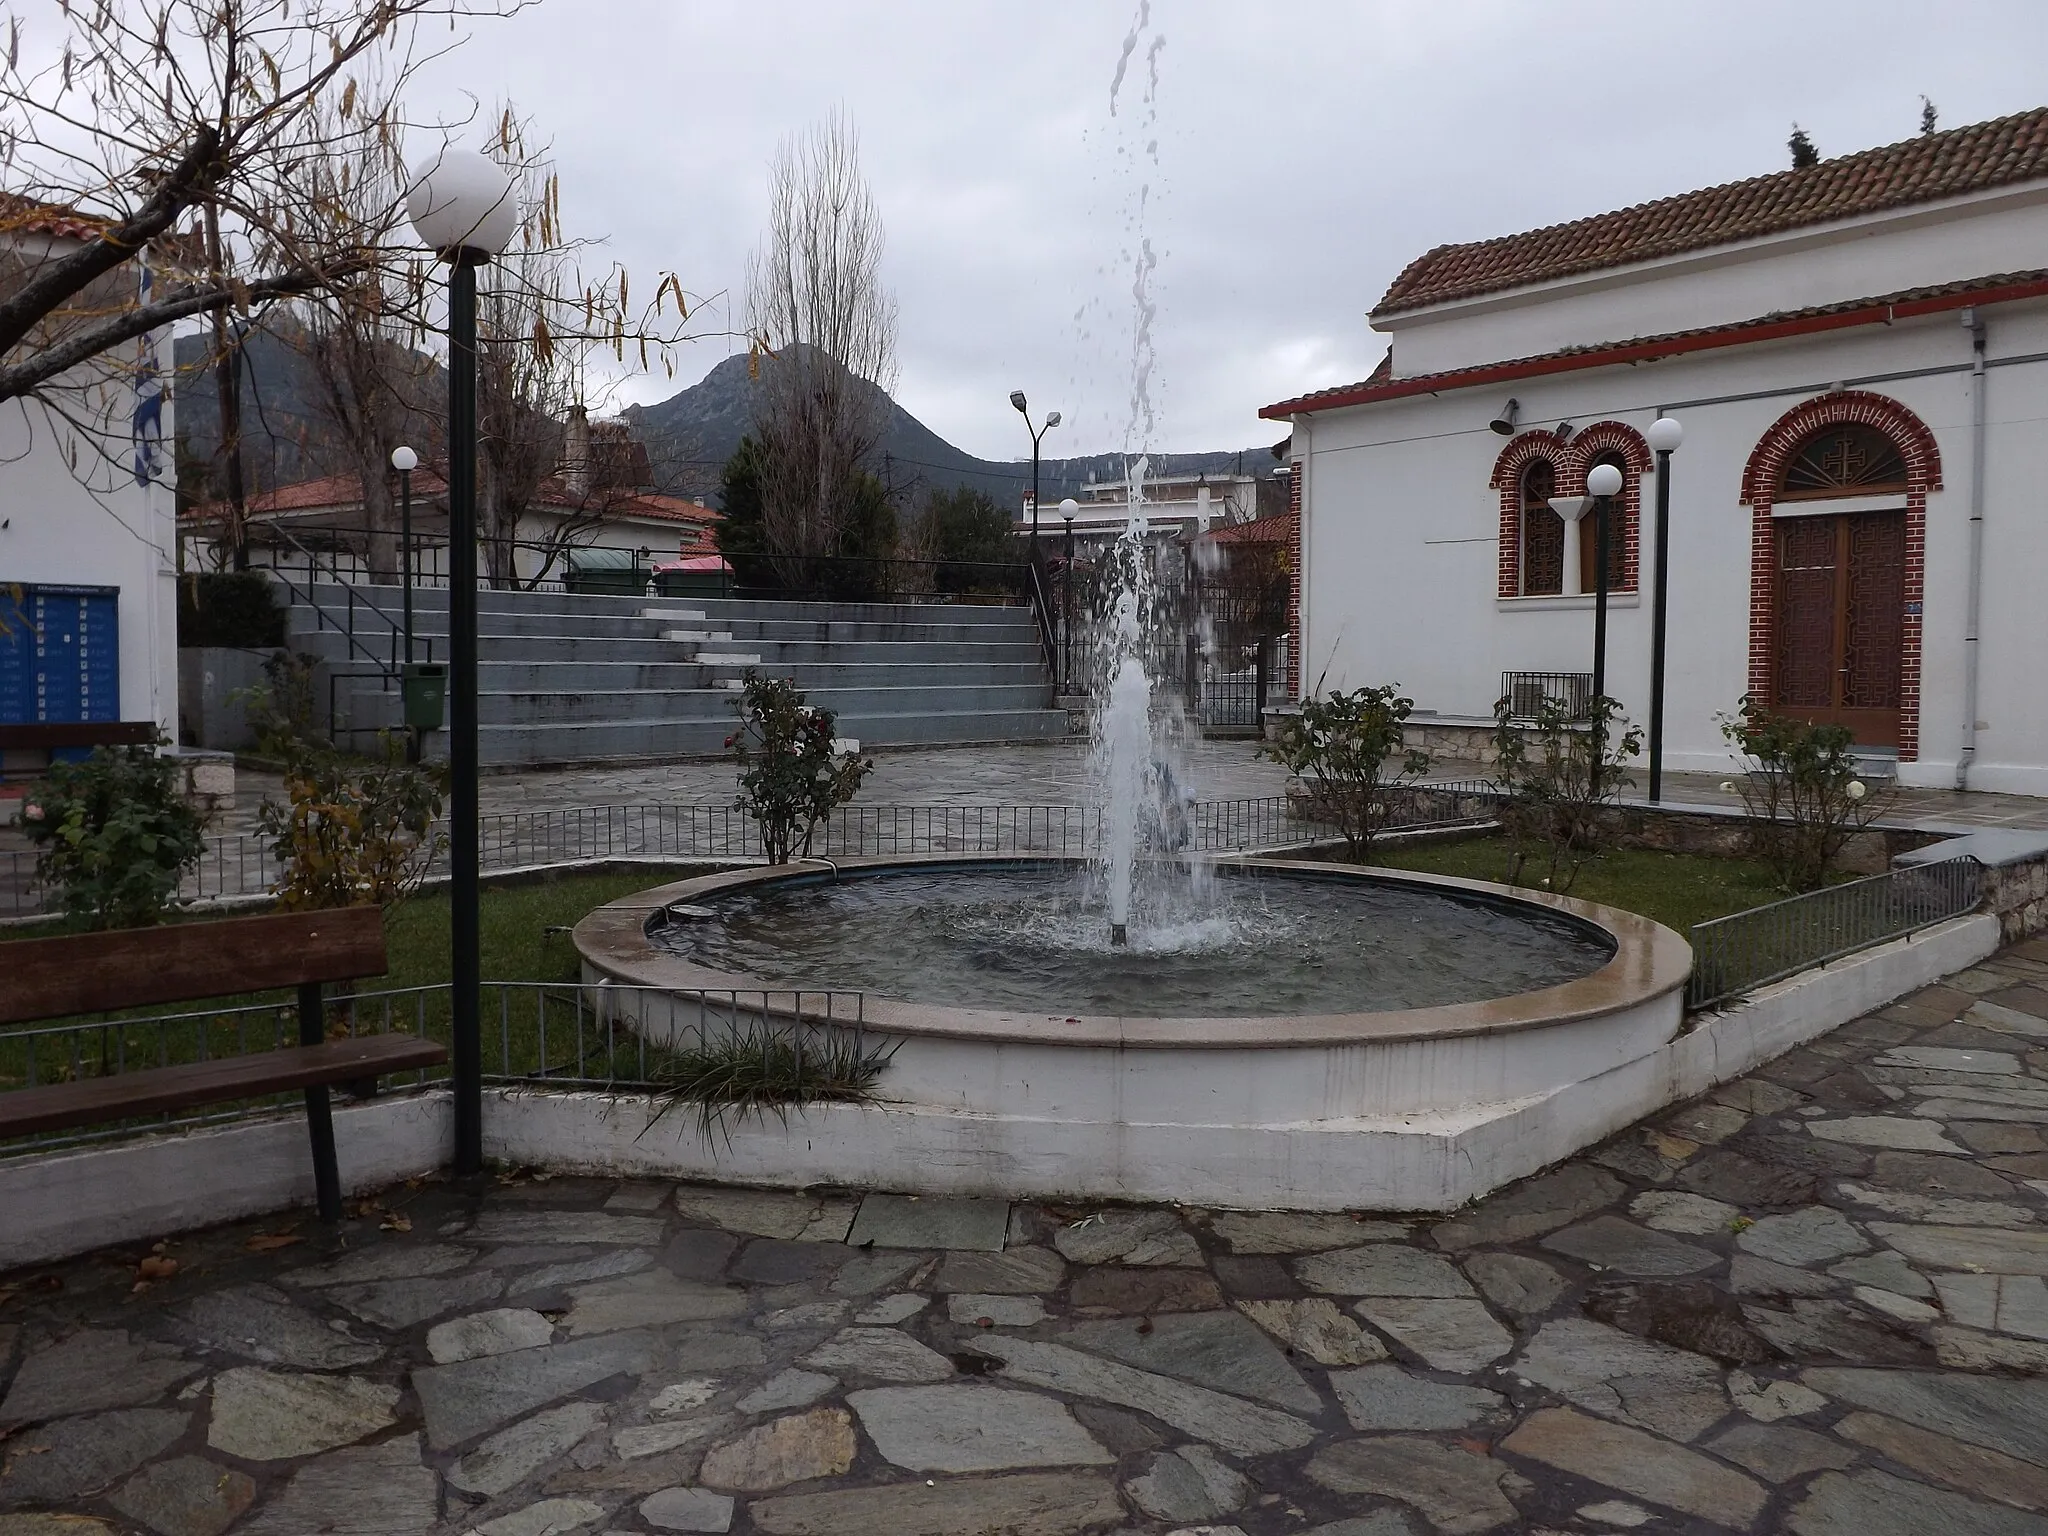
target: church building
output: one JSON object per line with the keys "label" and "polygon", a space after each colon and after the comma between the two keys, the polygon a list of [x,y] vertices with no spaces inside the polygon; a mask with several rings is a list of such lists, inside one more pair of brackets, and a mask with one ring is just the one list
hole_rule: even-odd
{"label": "church building", "polygon": [[1658,463],[1647,431],[1666,415],[1684,432],[1670,459],[1665,761],[1670,770],[1726,771],[1731,760],[1717,721],[1750,693],[1778,712],[1849,726],[1864,754],[1908,784],[2048,795],[2048,107],[1522,234],[1429,250],[1402,271],[1368,317],[1390,348],[1370,379],[1269,405],[1260,414],[1292,425],[1294,695],[1394,682],[1453,740],[1517,688],[1582,690],[1592,666],[1597,545],[1591,516],[1568,523],[1596,465],[1619,469],[1623,489],[1611,502],[1606,690],[1638,724],[1649,714]]}

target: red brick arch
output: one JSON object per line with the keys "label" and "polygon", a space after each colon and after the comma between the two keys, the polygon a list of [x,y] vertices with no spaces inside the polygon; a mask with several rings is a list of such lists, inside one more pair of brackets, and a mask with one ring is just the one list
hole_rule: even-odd
{"label": "red brick arch", "polygon": [[1926,502],[1928,493],[1942,488],[1940,452],[1932,432],[1914,412],[1895,399],[1867,391],[1841,390],[1813,399],[1785,413],[1760,439],[1743,470],[1740,500],[1752,508],[1751,581],[1748,687],[1751,694],[1766,701],[1773,696],[1772,654],[1775,623],[1775,539],[1772,510],[1785,467],[1799,447],[1818,430],[1846,424],[1861,424],[1882,431],[1900,451],[1907,470],[1905,567],[1903,597],[1899,759],[1917,760],[1921,688]]}
{"label": "red brick arch", "polygon": [[1547,459],[1556,469],[1558,495],[1582,493],[1591,461],[1612,450],[1621,453],[1628,468],[1621,500],[1619,534],[1623,542],[1624,571],[1621,590],[1634,591],[1639,587],[1641,479],[1652,467],[1653,457],[1642,435],[1622,422],[1600,421],[1561,441],[1554,430],[1534,430],[1517,435],[1498,455],[1489,483],[1500,495],[1498,542],[1498,596],[1519,596],[1522,473],[1534,459]]}

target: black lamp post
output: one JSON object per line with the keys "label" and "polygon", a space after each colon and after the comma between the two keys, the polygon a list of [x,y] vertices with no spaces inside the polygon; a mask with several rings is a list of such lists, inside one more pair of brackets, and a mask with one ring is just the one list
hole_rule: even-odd
{"label": "black lamp post", "polygon": [[506,249],[518,225],[515,189],[505,170],[481,154],[449,150],[419,176],[408,197],[408,213],[423,242],[449,264],[449,411],[448,442],[450,658],[455,677],[449,717],[452,980],[451,1054],[455,1128],[454,1166],[459,1176],[482,1170],[480,939],[479,895],[476,443],[477,381],[476,268]]}
{"label": "black lamp post", "polygon": [[1032,427],[1026,396],[1022,390],[1011,392],[1010,402],[1024,417],[1033,442],[1032,465],[1032,523],[1030,535],[1030,551],[1032,562],[1036,564],[1038,553],[1039,523],[1039,479],[1040,445],[1043,434],[1061,423],[1061,413],[1057,411],[1050,412],[1040,427]]}
{"label": "black lamp post", "polygon": [[417,453],[410,446],[401,445],[392,451],[390,462],[399,475],[401,484],[401,567],[403,594],[403,627],[404,661],[409,667],[414,661],[413,571],[412,562],[412,498],[411,475],[418,462]]}
{"label": "black lamp post", "polygon": [[1606,697],[1606,656],[1609,589],[1610,510],[1612,499],[1622,488],[1623,478],[1620,470],[1611,464],[1596,465],[1587,475],[1587,491],[1595,498],[1595,625],[1592,687],[1593,711],[1593,756],[1588,785],[1597,795],[1599,774],[1604,753],[1604,734],[1600,701]]}
{"label": "black lamp post", "polygon": [[1648,734],[1649,768],[1648,797],[1653,804],[1661,801],[1668,599],[1668,552],[1672,453],[1681,445],[1684,433],[1678,420],[1662,416],[1651,424],[1646,437],[1657,458],[1657,481],[1651,678]]}

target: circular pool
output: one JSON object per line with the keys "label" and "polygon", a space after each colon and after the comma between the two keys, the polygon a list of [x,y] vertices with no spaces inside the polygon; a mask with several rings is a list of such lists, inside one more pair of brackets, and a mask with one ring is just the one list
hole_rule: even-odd
{"label": "circular pool", "polygon": [[1125,946],[1112,944],[1106,915],[1073,868],[1051,859],[808,871],[778,880],[748,882],[669,909],[649,922],[656,946],[688,962],[782,986],[852,990],[913,1003],[1060,1014],[1251,1016],[1412,1009],[1502,997],[1572,981],[1601,969],[1616,953],[1612,935],[1581,918],[1480,892],[1338,876],[1283,866],[1217,870],[1200,906],[1133,929]]}
{"label": "circular pool", "polygon": [[574,931],[586,982],[609,990],[615,1014],[655,1045],[682,1046],[735,1032],[857,1035],[887,1062],[870,1105],[815,1105],[688,1153],[727,1177],[774,1182],[832,1181],[969,1194],[1143,1198],[1273,1207],[1443,1209],[1617,1129],[1609,1105],[1642,1100],[1679,1030],[1691,949],[1679,935],[1638,915],[1558,896],[1445,878],[1298,861],[1221,860],[1199,911],[1154,913],[1117,948],[1077,860],[933,856],[748,868],[654,887],[596,909]]}

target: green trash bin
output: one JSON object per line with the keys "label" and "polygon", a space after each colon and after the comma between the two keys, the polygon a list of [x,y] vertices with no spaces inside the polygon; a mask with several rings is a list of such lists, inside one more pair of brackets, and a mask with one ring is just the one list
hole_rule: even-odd
{"label": "green trash bin", "polygon": [[447,669],[443,663],[405,663],[402,670],[401,687],[405,725],[411,730],[428,731],[441,729],[444,722]]}

